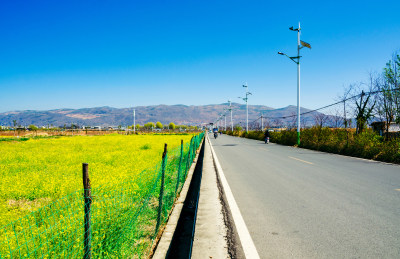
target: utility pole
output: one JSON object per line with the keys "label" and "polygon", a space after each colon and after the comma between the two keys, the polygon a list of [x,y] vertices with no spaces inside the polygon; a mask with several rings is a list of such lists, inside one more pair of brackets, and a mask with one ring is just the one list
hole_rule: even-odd
{"label": "utility pole", "polygon": [[136,130],[135,119],[135,109],[133,109],[133,123],[134,135]]}

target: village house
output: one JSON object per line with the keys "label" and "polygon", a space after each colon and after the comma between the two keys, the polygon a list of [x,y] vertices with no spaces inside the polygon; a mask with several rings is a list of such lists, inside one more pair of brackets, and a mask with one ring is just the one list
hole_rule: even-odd
{"label": "village house", "polygon": [[[378,121],[380,122],[375,122],[371,123],[371,128],[372,126],[373,131],[377,132],[380,136],[383,136],[385,134],[386,130],[386,122],[382,121]],[[400,133],[400,124],[397,124],[393,122],[389,124],[389,126],[388,131],[391,135]]]}

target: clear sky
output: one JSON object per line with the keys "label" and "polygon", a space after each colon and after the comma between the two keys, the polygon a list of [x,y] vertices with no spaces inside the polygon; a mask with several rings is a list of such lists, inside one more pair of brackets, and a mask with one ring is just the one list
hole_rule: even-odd
{"label": "clear sky", "polygon": [[0,112],[15,110],[43,110],[61,108],[77,108],[103,106],[128,107],[143,105],[170,104],[198,105],[224,103],[229,99],[239,102],[238,96],[244,96],[243,82],[247,82],[253,95],[249,97],[249,104],[260,104],[278,108],[296,103],[296,65],[286,57],[277,55],[278,50],[291,55],[296,55],[297,34],[287,29],[301,22],[302,32],[301,39],[312,44],[312,49],[302,49],[301,72],[302,107],[317,108],[334,102],[344,86],[367,79],[370,71],[380,72],[395,50],[400,50],[400,0],[364,1],[189,1],[107,1],[103,0],[67,1],[40,1],[5,0],[0,2]]}

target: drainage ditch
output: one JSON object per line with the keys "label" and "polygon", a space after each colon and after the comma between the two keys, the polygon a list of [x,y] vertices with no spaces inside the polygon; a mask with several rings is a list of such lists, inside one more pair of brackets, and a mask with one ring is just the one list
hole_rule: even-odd
{"label": "drainage ditch", "polygon": [[191,258],[192,248],[193,244],[196,220],[202,174],[204,153],[204,140],[201,148],[198,159],[192,178],[188,191],[176,229],[173,236],[172,241],[168,250],[166,258],[170,259],[175,258],[173,259],[185,258],[183,259]]}

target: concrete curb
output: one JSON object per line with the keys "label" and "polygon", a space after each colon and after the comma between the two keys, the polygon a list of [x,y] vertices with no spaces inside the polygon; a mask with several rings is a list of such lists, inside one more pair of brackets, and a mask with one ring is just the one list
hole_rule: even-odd
{"label": "concrete curb", "polygon": [[196,150],[196,156],[188,172],[188,174],[179,196],[174,205],[174,207],[169,217],[167,224],[164,229],[161,237],[159,241],[156,245],[154,254],[151,258],[157,259],[166,258],[167,253],[169,249],[174,233],[176,229],[177,225],[189,188],[193,175],[198,159],[199,155],[199,151],[201,147],[204,143],[204,137],[201,143],[198,150]]}
{"label": "concrete curb", "polygon": [[200,188],[200,194],[198,206],[196,223],[192,251],[192,259],[211,258],[219,258],[217,259],[231,258],[228,251],[228,244],[227,240],[228,234],[228,229],[224,220],[224,213],[220,195],[220,189],[218,185],[217,173],[214,166],[214,161],[212,156],[210,144],[208,141],[208,136],[206,138],[204,145],[204,152],[202,178]]}

